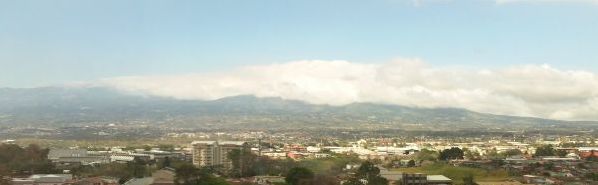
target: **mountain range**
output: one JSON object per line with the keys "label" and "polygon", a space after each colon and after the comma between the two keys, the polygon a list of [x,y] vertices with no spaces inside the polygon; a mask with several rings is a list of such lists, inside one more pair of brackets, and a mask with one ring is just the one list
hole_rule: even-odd
{"label": "mountain range", "polygon": [[232,128],[385,128],[412,129],[461,129],[465,128],[500,129],[512,129],[519,128],[526,129],[546,127],[569,128],[592,128],[598,126],[598,122],[591,121],[581,122],[554,120],[526,117],[509,116],[480,113],[458,108],[424,108],[368,103],[355,103],[341,106],[319,105],[310,104],[305,102],[271,97],[263,98],[247,95],[228,97],[215,100],[180,100],[162,97],[134,95],[103,87],[46,87],[22,89],[8,88],[0,88],[0,126],[17,127],[56,127],[113,124],[143,125],[167,127]]}

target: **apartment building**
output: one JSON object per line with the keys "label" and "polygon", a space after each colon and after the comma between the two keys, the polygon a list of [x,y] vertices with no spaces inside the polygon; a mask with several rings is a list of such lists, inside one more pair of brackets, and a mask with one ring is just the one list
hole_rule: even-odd
{"label": "apartment building", "polygon": [[244,150],[250,150],[249,145],[244,141],[192,141],[193,153],[193,164],[197,166],[221,166],[226,169],[232,168],[232,162],[227,158],[227,154],[231,151],[235,149]]}

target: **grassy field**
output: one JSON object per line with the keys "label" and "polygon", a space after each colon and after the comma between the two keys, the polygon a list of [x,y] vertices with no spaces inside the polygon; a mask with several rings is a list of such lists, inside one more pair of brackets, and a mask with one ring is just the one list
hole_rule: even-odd
{"label": "grassy field", "polygon": [[410,168],[405,168],[393,169],[396,171],[400,171],[406,173],[423,173],[431,175],[443,175],[453,180],[454,184],[462,184],[463,177],[469,174],[473,174],[475,181],[484,182],[491,182],[508,180],[508,173],[504,170],[499,170],[489,171],[482,169],[466,167],[457,167],[442,163],[435,163],[427,166]]}

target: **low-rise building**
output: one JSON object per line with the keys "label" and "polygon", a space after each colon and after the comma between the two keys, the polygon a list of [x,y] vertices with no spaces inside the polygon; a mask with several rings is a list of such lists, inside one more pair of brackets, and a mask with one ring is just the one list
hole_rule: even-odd
{"label": "low-rise building", "polygon": [[13,178],[11,182],[11,184],[16,185],[63,185],[70,184],[74,183],[72,174],[35,174],[33,175],[32,175],[27,178]]}
{"label": "low-rise building", "polygon": [[269,185],[285,183],[285,178],[281,176],[255,176],[254,179],[254,183],[258,184],[259,185]]}

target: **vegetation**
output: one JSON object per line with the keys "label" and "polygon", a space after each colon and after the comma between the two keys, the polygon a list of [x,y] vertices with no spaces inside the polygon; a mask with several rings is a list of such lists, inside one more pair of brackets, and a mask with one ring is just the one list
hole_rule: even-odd
{"label": "vegetation", "polygon": [[416,154],[415,158],[420,161],[436,161],[439,157],[439,153],[435,151],[431,150],[423,149],[420,152],[416,153]]}
{"label": "vegetation", "polygon": [[349,178],[343,185],[388,185],[388,180],[384,178],[380,175],[380,169],[374,165],[375,164],[370,161],[367,161],[363,162],[354,175]]}
{"label": "vegetation", "polygon": [[417,173],[434,174],[443,175],[454,180],[453,184],[462,184],[464,179],[467,175],[471,175],[478,181],[503,181],[508,179],[508,173],[504,170],[485,170],[477,168],[465,167],[457,167],[440,162],[438,162],[433,164],[425,166],[420,167],[408,168],[401,168],[400,171],[407,173]]}
{"label": "vegetation", "polygon": [[534,155],[535,156],[554,156],[556,155],[556,151],[553,147],[552,145],[546,145],[538,147],[537,147],[536,151]]}
{"label": "vegetation", "polygon": [[439,160],[445,160],[443,161],[458,159],[464,159],[464,151],[458,148],[454,147],[453,148],[444,150],[439,153]]}
{"label": "vegetation", "polygon": [[468,174],[464,176],[463,179],[463,184],[466,185],[476,185],[474,178],[475,177],[471,174]]}
{"label": "vegetation", "polygon": [[343,172],[342,171],[343,167],[350,163],[357,163],[361,161],[356,156],[350,155],[339,155],[331,158],[313,159],[297,161],[291,159],[277,160],[271,159],[267,157],[260,157],[248,151],[233,150],[226,155],[232,162],[233,169],[229,172],[223,174],[225,175],[235,177],[248,177],[258,175],[282,175],[297,167],[302,167],[308,169],[316,174],[321,175],[320,179],[324,178],[327,176],[335,176]]}
{"label": "vegetation", "polygon": [[136,160],[131,162],[125,163],[114,163],[102,164],[98,166],[80,166],[76,168],[72,169],[72,173],[77,176],[82,177],[104,176],[108,176],[118,178],[120,182],[125,182],[133,178],[139,178],[151,176],[151,173],[157,169],[157,168],[151,166],[148,162],[141,160]]}
{"label": "vegetation", "polygon": [[410,167],[415,167],[416,164],[414,160],[409,160],[407,166]]}
{"label": "vegetation", "polygon": [[213,170],[206,168],[197,168],[191,164],[183,164],[175,169],[175,184],[178,185],[228,185],[229,183],[225,181],[225,179],[221,177],[217,177],[213,175]]}
{"label": "vegetation", "polygon": [[233,150],[227,153],[227,157],[230,161],[231,159],[233,169],[232,170],[229,174],[234,177],[242,177],[251,176],[256,174],[258,173],[254,169],[255,166],[256,168],[255,161],[258,157],[250,151],[246,150],[233,149]]}
{"label": "vegetation", "polygon": [[307,181],[313,178],[314,178],[314,173],[310,170],[306,168],[302,167],[294,167],[296,168],[292,168],[287,174],[285,178],[285,181],[290,185],[294,185],[305,184],[304,181]]}
{"label": "vegetation", "polygon": [[313,171],[314,173],[324,175],[335,176],[342,173],[344,167],[348,164],[357,164],[362,162],[357,156],[352,155],[346,156],[348,155],[337,155],[330,158],[303,160],[295,162],[297,166],[305,167]]}
{"label": "vegetation", "polygon": [[521,150],[517,149],[510,149],[512,150],[508,150],[504,152],[503,151],[503,155],[506,157],[516,156],[519,155],[523,155],[523,152]]}
{"label": "vegetation", "polygon": [[11,144],[0,144],[0,172],[4,172],[0,176],[9,175],[10,171],[15,173],[11,175],[27,175],[37,173],[52,173],[56,172],[55,168],[52,164],[47,158],[49,151],[48,149],[41,149],[38,145],[32,144],[24,148],[17,145]]}
{"label": "vegetation", "polygon": [[[37,145],[33,144],[23,148],[18,145],[10,144],[0,144],[0,183],[6,180],[4,177],[15,176],[24,176],[34,174],[41,174],[62,173],[62,171],[58,170],[47,157],[49,150],[45,148],[41,148]],[[119,178],[119,182],[125,182],[131,178],[135,178],[151,176],[151,172],[157,168],[150,161],[136,160],[128,163],[116,163],[102,164],[98,166],[76,166],[71,169],[73,174],[80,177],[101,176],[109,176]],[[163,161],[161,165],[169,165],[172,163],[170,159],[167,161]]]}
{"label": "vegetation", "polygon": [[464,157],[471,160],[479,160],[481,157],[480,153],[479,153],[475,151],[470,150],[466,148],[462,150],[464,151]]}

